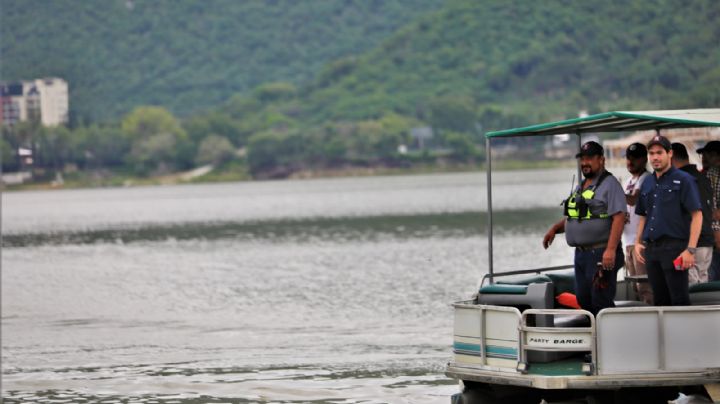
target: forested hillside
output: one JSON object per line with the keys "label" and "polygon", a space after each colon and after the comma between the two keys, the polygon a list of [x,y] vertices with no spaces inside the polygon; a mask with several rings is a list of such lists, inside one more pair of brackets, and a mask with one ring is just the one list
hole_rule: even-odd
{"label": "forested hillside", "polygon": [[70,84],[72,114],[87,121],[118,119],[137,105],[151,104],[164,106],[181,115],[217,105],[235,93],[247,91],[264,82],[287,81],[298,84],[312,78],[324,63],[369,50],[402,26],[442,4],[442,0],[314,0],[310,1],[276,0],[237,1],[233,0],[102,0],[3,0],[0,6],[1,30],[2,80],[55,76],[65,78]]}
{"label": "forested hillside", "polygon": [[656,0],[564,1],[381,0],[355,1],[111,0],[100,2],[76,0],[4,0],[2,4],[2,80],[52,75],[66,78],[70,82],[73,114],[91,121],[116,119],[138,105],[161,105],[182,116],[220,104],[236,93],[247,93],[262,83],[284,81],[300,86],[299,94],[312,120],[368,118],[389,110],[415,115],[428,99],[439,95],[467,96],[477,103],[512,106],[513,111],[529,117],[560,111],[575,112],[578,108],[601,110],[623,107],[717,105],[720,101],[720,2],[713,0]]}
{"label": "forested hillside", "polygon": [[308,98],[308,112],[319,121],[327,119],[357,119],[380,115],[388,110],[415,115],[422,111],[430,98],[446,95],[465,97],[477,105],[501,105],[503,110],[524,116],[529,121],[576,113],[580,109],[599,111],[622,108],[718,106],[720,102],[720,3],[714,0],[692,0],[533,1],[515,0],[492,1],[450,0],[442,10],[410,24],[389,40],[360,58],[351,58],[332,64],[328,72],[317,79]]}
{"label": "forested hillside", "polygon": [[[575,116],[582,110],[592,113],[623,109],[719,107],[720,101],[720,0],[629,0],[585,1],[467,0],[303,1],[159,0],[153,1],[3,0],[3,79],[49,75],[67,77],[71,87],[71,109],[85,120],[75,120],[70,128],[41,128],[34,122],[3,129],[3,168],[11,171],[23,169],[17,150],[21,147],[33,149],[35,166],[58,172],[67,166],[89,171],[115,170],[145,177],[209,164],[243,178],[285,177],[300,172],[353,168],[473,166],[485,159],[481,132]],[[522,153],[513,157],[525,161],[541,156],[542,139],[523,139]],[[431,135],[421,142],[414,131]]]}

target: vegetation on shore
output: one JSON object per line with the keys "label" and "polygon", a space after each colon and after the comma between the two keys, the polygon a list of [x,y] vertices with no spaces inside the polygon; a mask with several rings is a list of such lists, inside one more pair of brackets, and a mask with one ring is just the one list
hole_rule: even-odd
{"label": "vegetation on shore", "polygon": [[[58,183],[57,179],[36,181],[24,184],[7,185],[3,187],[9,191],[93,188],[148,186],[160,185],[195,184],[246,181],[253,180],[245,165],[237,161],[231,164],[217,167],[208,173],[197,176],[184,176],[182,172],[171,175],[160,176],[140,177],[125,173],[106,171],[94,172],[80,171],[62,176],[62,183]],[[296,172],[288,178],[297,180],[305,179],[402,175],[410,175],[463,172],[473,172],[485,170],[485,166],[476,164],[458,164],[439,166],[435,164],[428,164],[402,168],[376,167],[348,167],[329,170],[312,170]],[[504,159],[497,161],[493,160],[493,171],[500,171],[535,169],[547,169],[567,167],[575,167],[574,161],[540,160],[536,161]]]}
{"label": "vegetation on shore", "polygon": [[[44,128],[32,122],[4,128],[0,147],[4,171],[29,169],[17,151],[22,148],[31,151],[37,180],[49,182],[62,172],[65,184],[148,183],[173,180],[180,173],[209,165],[219,168],[191,181],[284,178],[359,172],[410,172],[449,167],[478,168],[484,163],[484,131],[577,116],[580,109],[592,113],[610,110],[707,107],[720,105],[720,24],[720,2],[709,0],[683,2],[679,0],[588,2],[476,2],[471,0],[360,2],[236,2],[221,0],[202,2],[116,2],[107,7],[71,0],[50,3],[34,0],[8,3],[4,11],[3,36],[24,39],[3,41],[4,79],[23,74],[69,76],[74,119],[69,127]],[[78,28],[95,34],[82,34],[62,50],[30,45],[75,32],[62,30],[61,17],[40,28],[36,13],[65,13],[60,7],[74,5]],[[510,139],[497,142],[518,146],[513,159],[532,166],[543,153],[544,139]],[[96,68],[68,62],[68,54],[77,60],[87,49],[109,54]],[[288,30],[301,21],[306,22],[297,44]],[[335,33],[323,29],[324,18],[334,21]],[[239,22],[254,19],[252,24],[229,23],[233,15]],[[29,52],[29,57],[10,57],[21,50]],[[190,23],[161,24],[163,18]],[[155,54],[159,46],[176,51]],[[201,36],[203,26],[214,28]],[[97,21],[115,21],[99,27]],[[59,63],[40,63],[48,58]]]}
{"label": "vegetation on shore", "polygon": [[442,6],[444,0],[321,0],[303,1],[285,0],[261,1],[211,0],[104,0],[100,2],[83,0],[2,0],[1,27],[2,80],[28,79],[37,77],[54,76],[65,78],[70,86],[73,121],[107,123],[119,119],[138,105],[162,105],[177,115],[186,116],[219,105],[237,93],[247,93],[263,83],[282,81],[298,85],[311,80],[327,62],[369,51],[406,24]]}

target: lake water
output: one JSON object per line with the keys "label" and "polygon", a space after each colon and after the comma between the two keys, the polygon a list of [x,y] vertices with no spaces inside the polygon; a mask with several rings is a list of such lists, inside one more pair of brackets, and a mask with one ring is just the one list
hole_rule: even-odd
{"label": "lake water", "polygon": [[[487,268],[485,224],[486,192],[484,173],[448,174],[104,189],[3,193],[2,198],[2,392],[5,402],[204,403],[234,402],[395,403],[448,403],[458,384],[442,374],[452,353],[452,302],[470,297]],[[573,169],[500,172],[494,175],[493,203],[496,210],[495,266],[497,271],[570,264],[571,250],[561,241],[545,252],[540,239],[549,225],[560,218],[559,202],[569,191]]]}

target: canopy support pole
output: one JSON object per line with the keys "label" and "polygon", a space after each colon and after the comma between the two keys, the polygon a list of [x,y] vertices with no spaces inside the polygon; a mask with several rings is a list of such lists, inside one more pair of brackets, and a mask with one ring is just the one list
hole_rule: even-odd
{"label": "canopy support pole", "polygon": [[[488,246],[488,273],[492,276],[494,272],[493,263],[493,225],[492,202],[492,178],[491,173],[492,169],[491,138],[486,137],[485,147],[486,157],[486,178],[487,200],[487,224]],[[490,283],[494,283],[494,279],[491,276]]]}
{"label": "canopy support pole", "polygon": [[[581,187],[582,189],[582,171],[580,162],[581,161],[576,159],[577,163],[577,179],[578,183]],[[582,142],[582,135],[580,131],[578,131],[577,133],[576,131],[577,139],[577,150],[578,154],[581,150]],[[571,193],[575,191],[571,190]]]}

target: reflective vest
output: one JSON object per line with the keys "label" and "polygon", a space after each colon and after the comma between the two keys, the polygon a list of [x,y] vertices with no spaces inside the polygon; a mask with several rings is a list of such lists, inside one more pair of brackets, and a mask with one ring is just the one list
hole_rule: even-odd
{"label": "reflective vest", "polygon": [[607,213],[595,214],[592,213],[587,201],[593,199],[596,190],[605,178],[611,175],[608,171],[603,171],[596,183],[591,185],[586,189],[579,193],[578,192],[582,189],[579,187],[571,194],[569,198],[564,201],[564,215],[571,219],[576,219],[580,220],[600,218],[606,218],[610,217]]}

